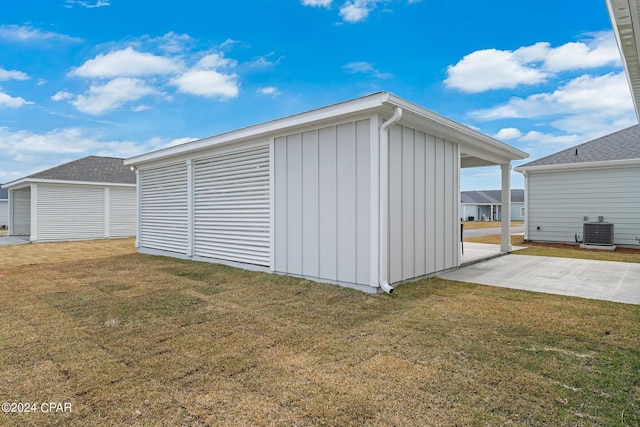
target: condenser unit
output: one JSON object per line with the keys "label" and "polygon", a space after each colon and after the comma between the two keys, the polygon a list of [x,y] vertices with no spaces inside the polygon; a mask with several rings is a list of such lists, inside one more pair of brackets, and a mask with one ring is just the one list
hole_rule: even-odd
{"label": "condenser unit", "polygon": [[585,245],[608,246],[612,246],[614,243],[614,224],[606,222],[585,222],[583,225],[583,242]]}

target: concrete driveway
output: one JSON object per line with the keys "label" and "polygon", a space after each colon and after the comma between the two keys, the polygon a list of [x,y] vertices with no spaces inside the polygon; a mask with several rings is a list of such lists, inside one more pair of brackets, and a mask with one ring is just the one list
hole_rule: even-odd
{"label": "concrete driveway", "polygon": [[509,254],[501,257],[466,266],[440,276],[444,279],[546,293],[633,304],[640,304],[640,263],[630,263],[602,261]]}
{"label": "concrete driveway", "polygon": [[30,236],[0,236],[0,246],[4,246],[22,244],[30,243]]}

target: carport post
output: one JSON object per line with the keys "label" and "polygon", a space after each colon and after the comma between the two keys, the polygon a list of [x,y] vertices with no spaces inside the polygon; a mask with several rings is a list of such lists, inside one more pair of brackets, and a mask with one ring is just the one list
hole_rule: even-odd
{"label": "carport post", "polygon": [[511,167],[510,162],[506,164],[501,164],[502,186],[501,194],[502,198],[501,202],[502,206],[502,213],[501,218],[502,222],[501,243],[501,252],[511,252],[512,249],[510,235],[511,230],[510,223],[511,201]]}

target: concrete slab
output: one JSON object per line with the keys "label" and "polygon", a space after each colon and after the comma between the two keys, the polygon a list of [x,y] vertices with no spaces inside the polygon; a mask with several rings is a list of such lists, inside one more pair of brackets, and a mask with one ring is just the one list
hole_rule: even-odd
{"label": "concrete slab", "polygon": [[640,264],[630,263],[588,260],[508,254],[504,256],[466,266],[440,276],[444,279],[546,293],[634,304],[640,304]]}
{"label": "concrete slab", "polygon": [[[507,253],[501,251],[500,245],[488,244],[469,242],[464,242],[464,252],[461,258],[461,266],[465,266],[470,264],[504,255]],[[511,251],[515,251],[526,248],[523,247],[514,246]]]}
{"label": "concrete slab", "polygon": [[0,246],[4,246],[22,244],[30,243],[30,236],[0,236]]}

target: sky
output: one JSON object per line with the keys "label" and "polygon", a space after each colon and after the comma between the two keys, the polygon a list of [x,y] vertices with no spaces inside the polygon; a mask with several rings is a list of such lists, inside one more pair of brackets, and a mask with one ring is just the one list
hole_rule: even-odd
{"label": "sky", "polygon": [[[97,0],[20,0],[0,3],[0,181],[5,183],[54,166],[89,155],[127,157],[314,109],[385,90],[530,153],[530,161],[638,123],[604,0],[441,1],[437,0],[245,0],[241,1]],[[499,167],[463,169],[461,190],[500,189]],[[511,188],[523,188],[523,175],[513,171]]]}

